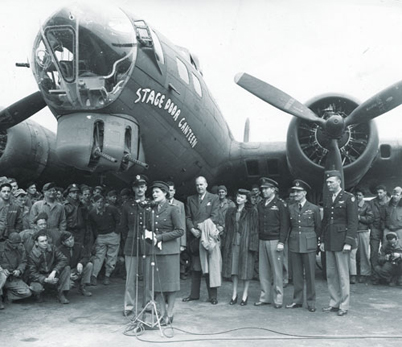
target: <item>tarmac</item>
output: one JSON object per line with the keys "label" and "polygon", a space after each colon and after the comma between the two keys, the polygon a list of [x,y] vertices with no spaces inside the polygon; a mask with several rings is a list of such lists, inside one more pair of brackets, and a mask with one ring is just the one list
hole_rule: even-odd
{"label": "tarmac", "polygon": [[[159,328],[155,325],[154,330],[135,331],[136,321],[131,315],[129,318],[122,316],[125,281],[121,278],[113,277],[110,285],[106,286],[99,281],[97,287],[88,287],[93,292],[93,297],[84,297],[75,289],[71,290],[68,297],[71,304],[63,305],[58,302],[54,294],[46,295],[44,303],[38,303],[32,298],[7,304],[5,310],[0,311],[0,346],[55,347],[86,347],[155,346],[160,345],[183,346],[252,346],[256,345],[271,346],[402,346],[402,287],[393,287],[360,283],[351,285],[351,308],[346,316],[338,317],[336,313],[325,313],[320,310],[328,305],[329,297],[326,282],[317,266],[317,311],[313,313],[309,312],[306,307],[294,309],[276,309],[271,305],[256,307],[252,304],[259,298],[259,282],[254,280],[250,283],[248,305],[228,305],[231,297],[231,281],[223,281],[218,293],[219,304],[215,306],[207,301],[205,282],[201,282],[201,300],[183,303],[180,298],[187,296],[190,290],[190,279],[181,281],[181,289],[176,302],[173,326]],[[284,290],[284,304],[292,303],[293,285],[288,285]],[[240,282],[239,297],[242,292],[242,286]],[[151,316],[147,315],[144,320],[149,321]]]}

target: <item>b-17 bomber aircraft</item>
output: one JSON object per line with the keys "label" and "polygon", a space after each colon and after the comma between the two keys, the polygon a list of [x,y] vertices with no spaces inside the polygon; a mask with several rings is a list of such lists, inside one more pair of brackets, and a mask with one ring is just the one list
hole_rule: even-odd
{"label": "b-17 bomber aircraft", "polygon": [[[223,183],[232,188],[249,187],[262,176],[274,178],[286,190],[295,177],[304,179],[318,192],[322,192],[324,169],[337,169],[344,172],[346,189],[362,184],[370,189],[380,182],[393,184],[397,179],[390,172],[401,172],[400,149],[379,142],[378,131],[372,119],[398,106],[402,101],[401,83],[389,87],[362,104],[345,95],[335,94],[316,97],[304,105],[278,89],[246,73],[234,77],[237,84],[263,100],[294,116],[289,126],[286,143],[248,142],[248,127],[246,123],[245,142],[235,140],[218,106],[205,84],[199,60],[189,50],[175,45],[141,18],[117,8],[106,12],[80,4],[76,4],[60,9],[44,22],[35,40],[29,65],[40,90],[0,111],[0,171],[3,175],[15,177],[22,182],[35,179],[39,182],[59,180],[63,177],[63,183],[97,180],[101,177],[106,184],[120,182],[127,185],[137,174],[144,173],[152,180],[157,179],[174,181],[180,194],[188,194],[194,190],[194,177],[204,175],[211,185]],[[59,123],[56,135],[27,119],[47,105]]]}

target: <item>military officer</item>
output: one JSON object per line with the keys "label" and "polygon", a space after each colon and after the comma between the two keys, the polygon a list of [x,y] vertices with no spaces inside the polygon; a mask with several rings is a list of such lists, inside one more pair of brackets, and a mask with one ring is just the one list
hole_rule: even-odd
{"label": "military officer", "polygon": [[262,177],[259,181],[263,199],[257,206],[258,214],[259,254],[259,273],[261,289],[259,300],[253,304],[259,306],[269,304],[273,301],[274,307],[278,309],[282,307],[283,303],[283,253],[289,227],[289,214],[286,203],[276,195],[276,191],[279,187],[277,182],[269,178]]}
{"label": "military officer", "polygon": [[357,204],[355,197],[351,194],[343,190],[341,186],[341,173],[336,170],[325,171],[326,183],[330,193],[324,202],[323,231],[322,243],[320,247],[322,252],[326,251],[326,258],[327,280],[330,297],[329,307],[322,308],[324,312],[337,312],[338,316],[344,316],[349,310],[350,293],[349,274],[349,259],[351,249],[355,247],[355,241],[357,230],[358,221]]}
{"label": "military officer", "polygon": [[[151,293],[149,280],[150,260],[149,254],[144,252],[147,247],[142,240],[142,235],[145,225],[146,220],[150,210],[149,205],[149,201],[146,197],[148,178],[144,175],[137,175],[131,184],[135,197],[125,202],[122,207],[120,227],[120,230],[125,240],[124,250],[126,271],[126,286],[125,290],[123,316],[127,316],[137,311],[137,306],[135,289],[136,277],[139,279],[143,274],[144,284],[143,307],[151,298]],[[145,259],[140,258],[141,255],[145,255]]]}
{"label": "military officer", "polygon": [[311,312],[316,312],[315,303],[316,296],[315,285],[315,255],[317,247],[317,239],[321,233],[321,219],[319,207],[306,200],[307,191],[311,191],[311,187],[305,182],[299,179],[293,180],[293,185],[291,192],[294,198],[294,203],[289,205],[290,220],[291,228],[289,239],[289,246],[290,256],[293,272],[293,281],[294,287],[293,302],[285,307],[288,308],[295,308],[302,307],[304,283],[303,275],[305,274],[306,280],[307,308]]}

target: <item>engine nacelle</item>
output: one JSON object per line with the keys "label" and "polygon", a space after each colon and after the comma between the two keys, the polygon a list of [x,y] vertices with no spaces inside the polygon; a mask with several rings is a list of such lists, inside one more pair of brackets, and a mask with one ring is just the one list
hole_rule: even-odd
{"label": "engine nacelle", "polygon": [[[321,189],[323,185],[325,163],[327,152],[327,146],[330,141],[324,130],[315,123],[306,122],[297,118],[293,118],[289,126],[287,137],[287,158],[289,167],[293,176],[304,180],[318,189]],[[377,128],[373,120],[371,122],[354,125],[347,127],[341,137],[338,141],[344,168],[345,188],[349,188],[355,186],[368,171],[377,154],[379,142]],[[324,117],[326,112],[330,111],[338,114],[345,118],[359,105],[356,101],[349,97],[333,94],[320,96],[305,104],[320,117]]]}

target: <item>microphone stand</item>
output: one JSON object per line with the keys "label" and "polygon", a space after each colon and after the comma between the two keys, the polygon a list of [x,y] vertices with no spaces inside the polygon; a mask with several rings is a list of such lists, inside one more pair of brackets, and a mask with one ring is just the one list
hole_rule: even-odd
{"label": "microphone stand", "polygon": [[[152,235],[151,258],[151,299],[134,319],[133,322],[138,322],[138,328],[140,324],[141,325],[153,329],[157,326],[159,329],[162,338],[164,336],[162,330],[160,323],[162,318],[159,314],[157,310],[157,305],[154,299],[155,294],[154,291],[154,285],[155,263],[155,246],[156,242],[154,230],[155,230],[155,212],[152,208],[151,213],[151,225]],[[149,322],[142,318],[149,309],[151,312],[151,321]],[[145,263],[145,250],[144,248],[144,265]],[[144,272],[144,282],[147,275]],[[146,287],[145,282],[143,287]],[[144,211],[144,218],[145,216],[145,209]],[[145,224],[145,217],[144,219],[144,226]],[[145,240],[145,234],[144,236],[144,242]]]}

